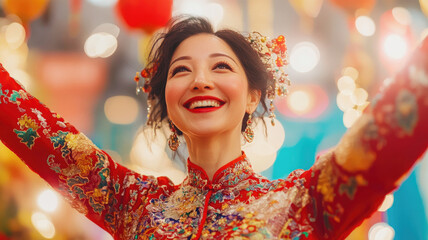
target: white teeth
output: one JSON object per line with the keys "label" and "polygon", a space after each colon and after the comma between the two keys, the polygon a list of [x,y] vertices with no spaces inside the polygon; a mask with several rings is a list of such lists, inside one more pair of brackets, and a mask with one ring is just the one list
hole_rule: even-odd
{"label": "white teeth", "polygon": [[195,101],[191,103],[189,109],[194,109],[198,107],[219,107],[220,105],[220,103],[218,101],[214,100],[201,100],[199,101]]}

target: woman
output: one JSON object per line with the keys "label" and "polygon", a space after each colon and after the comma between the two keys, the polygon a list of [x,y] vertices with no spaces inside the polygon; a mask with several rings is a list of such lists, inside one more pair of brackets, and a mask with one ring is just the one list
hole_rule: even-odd
{"label": "woman", "polygon": [[118,239],[343,239],[364,219],[377,209],[385,195],[397,187],[401,178],[427,148],[428,118],[428,86],[424,72],[428,67],[428,43],[426,39],[410,63],[382,93],[370,110],[364,114],[343,138],[336,148],[317,159],[312,168],[306,171],[296,170],[285,180],[270,181],[254,172],[241,149],[241,134],[251,141],[251,117],[259,105],[262,110],[261,117],[267,110],[265,99],[272,100],[272,85],[284,80],[282,75],[272,75],[258,54],[259,49],[253,50],[254,41],[249,42],[238,33],[228,30],[214,32],[208,22],[199,18],[186,18],[173,23],[165,34],[161,35],[154,45],[158,46],[151,55],[150,68],[142,72],[150,79],[146,87],[152,105],[148,123],[156,128],[161,121],[169,120],[173,131],[169,144],[174,150],[179,142],[175,134],[183,134],[189,150],[188,175],[181,185],[175,185],[166,177],[143,176],[114,163],[106,153],[96,147],[85,136],[22,89],[1,66],[0,71],[0,125],[0,139],[30,167],[62,194],[78,210]]}

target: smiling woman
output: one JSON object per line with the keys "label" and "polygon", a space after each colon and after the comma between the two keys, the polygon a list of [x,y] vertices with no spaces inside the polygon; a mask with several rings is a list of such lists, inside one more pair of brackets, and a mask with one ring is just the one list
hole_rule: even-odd
{"label": "smiling woman", "polygon": [[[286,64],[285,39],[281,36],[271,41],[257,34],[247,38],[231,30],[214,31],[206,20],[199,18],[181,18],[172,22],[167,31],[156,37],[148,66],[142,73],[146,76],[151,107],[148,124],[155,128],[168,121],[173,131],[169,141],[171,149],[177,149],[177,134],[183,134],[188,147],[187,178],[177,186],[167,177],[155,177],[138,174],[114,162],[108,154],[98,148],[80,132],[29,94],[0,66],[0,139],[30,167],[63,195],[78,210],[118,239],[343,239],[367,217],[377,210],[386,195],[400,184],[400,180],[428,147],[428,85],[425,78],[428,67],[428,40],[424,40],[406,66],[380,94],[377,100],[349,130],[336,148],[321,156],[309,170],[296,170],[285,179],[271,181],[255,173],[241,148],[241,133],[249,141],[253,138],[252,119],[263,116],[268,110],[266,102],[272,101],[275,94],[281,95],[286,92],[287,77],[279,68]],[[270,118],[274,117],[273,109],[269,108]],[[257,108],[262,111],[255,115]]]}

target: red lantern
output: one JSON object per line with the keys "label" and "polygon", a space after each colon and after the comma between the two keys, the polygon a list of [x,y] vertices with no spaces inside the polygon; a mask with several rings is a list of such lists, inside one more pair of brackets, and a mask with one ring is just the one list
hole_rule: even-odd
{"label": "red lantern", "polygon": [[349,14],[352,16],[353,16],[357,9],[363,9],[367,11],[371,11],[372,10],[374,6],[376,1],[374,0],[360,0],[356,1],[344,0],[330,0],[332,4],[344,10]]}
{"label": "red lantern", "polygon": [[126,25],[131,29],[141,29],[149,34],[166,25],[171,17],[173,0],[120,0],[117,2],[116,9],[117,13]]}

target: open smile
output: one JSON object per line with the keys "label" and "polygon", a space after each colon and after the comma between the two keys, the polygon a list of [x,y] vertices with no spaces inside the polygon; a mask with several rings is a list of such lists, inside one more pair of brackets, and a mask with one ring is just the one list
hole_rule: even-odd
{"label": "open smile", "polygon": [[223,100],[210,96],[198,96],[190,99],[186,101],[183,105],[185,108],[192,112],[197,113],[203,113],[207,112],[214,111],[222,107],[225,103]]}

